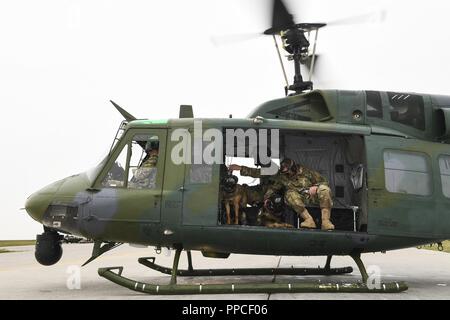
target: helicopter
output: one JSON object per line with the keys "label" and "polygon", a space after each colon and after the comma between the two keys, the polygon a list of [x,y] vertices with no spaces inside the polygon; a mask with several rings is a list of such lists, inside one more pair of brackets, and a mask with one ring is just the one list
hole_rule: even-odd
{"label": "helicopter", "polygon": [[[171,275],[170,283],[166,285],[138,282],[123,276],[123,267],[108,267],[97,270],[100,276],[132,290],[149,294],[186,294],[318,292],[401,292],[409,288],[405,282],[382,283],[377,287],[368,286],[369,277],[361,258],[362,253],[381,252],[439,242],[450,237],[450,222],[447,214],[450,198],[450,96],[382,91],[316,90],[311,80],[304,80],[301,66],[306,65],[312,73],[316,59],[315,49],[318,31],[327,23],[296,23],[282,0],[273,0],[272,25],[263,34],[281,38],[283,48],[294,65],[295,76],[292,84],[286,84],[284,97],[266,102],[251,111],[247,118],[203,119],[194,117],[192,105],[181,105],[178,119],[139,119],[111,100],[124,119],[118,129],[108,154],[94,169],[58,181],[34,193],[27,199],[25,207],[29,215],[44,226],[44,233],[37,235],[35,257],[42,265],[53,265],[62,258],[63,233],[94,240],[92,255],[84,265],[124,243],[157,247],[157,252],[165,247],[176,249],[172,268],[158,265],[154,257],[141,257],[138,262],[154,270]],[[263,204],[244,204],[242,210],[248,214],[247,221],[236,219],[239,223],[229,223],[226,218],[226,209],[222,200],[223,182],[230,174],[226,165],[243,158],[254,162],[254,167],[273,175],[277,174],[277,164],[284,159],[291,159],[326,176],[333,195],[331,218],[335,226],[334,230],[302,228],[299,220],[288,206],[283,207],[283,220],[293,228],[272,228],[252,222],[252,212],[264,210]],[[331,268],[331,259],[338,254],[353,257],[362,276],[362,283],[321,283],[311,282],[211,284],[177,284],[177,276],[265,275],[336,275],[354,272],[351,267]],[[201,251],[204,257],[224,259],[233,254],[308,256],[326,256],[325,267],[309,268],[194,269],[191,251]],[[317,226],[321,225],[320,207],[307,206]],[[187,253],[188,270],[178,269],[182,251]],[[154,159],[151,166],[142,166],[150,159]],[[239,215],[239,209],[234,209],[234,218]]]}

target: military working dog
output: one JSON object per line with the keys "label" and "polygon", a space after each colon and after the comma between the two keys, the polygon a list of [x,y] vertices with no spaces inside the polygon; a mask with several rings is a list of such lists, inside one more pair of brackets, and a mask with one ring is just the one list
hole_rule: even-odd
{"label": "military working dog", "polygon": [[238,184],[238,178],[233,175],[229,175],[223,179],[222,184],[221,198],[225,208],[226,214],[226,223],[231,225],[231,206],[233,206],[234,214],[234,224],[239,224],[239,219],[241,216],[241,221],[245,221],[245,213],[243,209],[247,207],[247,197],[246,190],[245,186]]}

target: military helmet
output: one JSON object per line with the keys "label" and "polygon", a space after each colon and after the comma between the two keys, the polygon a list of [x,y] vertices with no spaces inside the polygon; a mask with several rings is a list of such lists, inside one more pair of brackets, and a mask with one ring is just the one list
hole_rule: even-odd
{"label": "military helmet", "polygon": [[153,136],[149,138],[145,146],[145,151],[148,152],[152,151],[153,150],[159,150],[159,141],[158,137],[154,136]]}
{"label": "military helmet", "polygon": [[280,164],[280,172],[284,174],[287,173],[294,171],[296,167],[296,164],[294,160],[287,158],[285,158]]}
{"label": "military helmet", "polygon": [[285,206],[284,198],[283,194],[279,193],[274,193],[268,200],[266,204],[266,209],[271,213],[275,215],[279,215],[279,214],[283,213]]}

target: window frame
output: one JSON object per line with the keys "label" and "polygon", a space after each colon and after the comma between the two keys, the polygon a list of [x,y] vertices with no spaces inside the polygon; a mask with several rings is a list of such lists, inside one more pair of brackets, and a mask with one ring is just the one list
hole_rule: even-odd
{"label": "window frame", "polygon": [[[449,189],[449,193],[447,196],[444,192],[443,183],[442,175],[443,176],[440,163],[441,158],[446,157],[448,157],[450,161],[450,154],[439,154],[439,155],[437,158],[437,165],[439,169],[439,176],[441,184],[441,193],[446,199],[450,199],[450,191]],[[450,178],[450,175],[448,175],[449,176]]]}
{"label": "window frame", "polygon": [[[380,120],[384,119],[384,113],[385,115],[383,101],[382,92],[378,91],[367,90],[365,91],[366,111],[366,116],[372,119],[380,119]],[[368,103],[369,99],[369,95],[377,95],[377,98],[379,98],[379,109],[374,108],[374,106],[373,105]],[[368,108],[369,106],[375,109],[379,114],[378,116],[378,114],[374,116],[368,113],[372,111],[371,109],[369,112]]]}
{"label": "window frame", "polygon": [[[162,145],[161,142],[161,136],[157,134],[150,132],[149,133],[145,132],[135,131],[136,132],[132,132],[131,138],[132,139],[128,141],[128,150],[126,170],[126,176],[125,174],[126,182],[125,180],[124,188],[128,189],[129,190],[153,190],[157,189],[157,179],[156,177],[155,184],[155,188],[141,188],[131,187],[129,186],[130,178],[130,168],[134,168],[138,169],[139,168],[135,166],[131,166],[131,160],[133,148],[133,143],[138,144],[136,139],[135,138],[140,135],[143,136],[154,137],[155,135],[158,139],[159,144]],[[143,153],[141,151],[140,161],[144,159],[145,158],[142,158]],[[158,167],[156,167],[156,174],[158,178]],[[151,130],[153,129],[149,129],[147,130]]]}
{"label": "window frame", "polygon": [[[160,144],[160,155],[161,153],[161,148],[166,148],[166,140],[161,135],[151,131],[167,130],[164,128],[134,128],[126,131],[121,135],[120,143],[117,143],[112,151],[109,155],[109,159],[105,163],[103,167],[100,171],[95,180],[93,184],[93,189],[98,189],[98,190],[106,188],[114,189],[133,190],[156,190],[154,189],[140,189],[128,188],[129,169],[130,165],[132,144],[133,140],[136,135],[143,134],[154,135],[158,137]],[[117,160],[121,153],[126,148],[127,152],[126,163],[124,177],[124,182],[123,186],[119,186],[113,187],[112,186],[106,187],[102,185],[102,181],[106,176],[114,163]],[[162,153],[165,154],[165,151]],[[163,160],[160,161],[164,162]]]}
{"label": "window frame", "polygon": [[[424,198],[428,198],[433,197],[435,191],[434,182],[433,168],[431,159],[430,155],[424,152],[409,150],[397,149],[391,148],[383,149],[382,156],[383,168],[384,188],[387,193],[394,194],[398,194],[406,196],[410,196]],[[419,155],[423,156],[426,162],[427,168],[427,172],[430,178],[430,193],[423,195],[424,194],[409,193],[397,192],[388,190],[387,186],[386,175],[386,165],[385,167],[386,162],[384,158],[386,152],[393,152],[406,154]],[[416,172],[418,171],[413,171]]]}
{"label": "window frame", "polygon": [[[426,102],[425,96],[419,94],[411,93],[406,93],[391,91],[387,91],[385,92],[388,105],[386,107],[387,110],[383,110],[385,113],[388,120],[398,125],[404,126],[406,128],[412,129],[423,134],[425,134],[427,130],[428,124]],[[393,119],[392,114],[394,107],[392,99],[398,95],[405,95],[413,97],[420,100],[419,107],[421,110],[423,117],[423,128],[415,126],[414,125],[399,121]]]}

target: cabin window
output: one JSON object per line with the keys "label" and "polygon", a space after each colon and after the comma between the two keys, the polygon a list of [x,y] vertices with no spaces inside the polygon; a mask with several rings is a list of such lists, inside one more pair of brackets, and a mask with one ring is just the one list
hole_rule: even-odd
{"label": "cabin window", "polygon": [[382,102],[380,92],[372,91],[366,91],[366,98],[367,112],[367,116],[377,118],[383,118]]}
{"label": "cabin window", "polygon": [[131,144],[130,151],[131,150],[128,176],[128,188],[139,189],[156,189],[157,168],[159,149],[159,140],[158,136],[146,134],[139,134],[134,136]]}
{"label": "cabin window", "polygon": [[428,162],[426,155],[419,153],[388,150],[384,152],[385,180],[385,187],[390,192],[426,196],[431,195],[432,191],[432,180]]}
{"label": "cabin window", "polygon": [[[206,163],[205,154],[205,150],[210,144],[210,142],[204,141],[201,137],[201,139],[193,141],[192,145],[190,163],[187,167],[188,179],[189,184],[208,184],[212,183],[213,177],[213,166],[210,162]],[[202,155],[201,159],[196,159],[194,155]],[[214,156],[217,151],[220,155],[222,150],[216,150],[213,153]],[[213,162],[213,159],[207,159],[209,160]],[[211,156],[209,152],[207,156]],[[194,137],[195,140],[199,138]]]}
{"label": "cabin window", "polygon": [[405,125],[413,127],[420,130],[425,130],[425,122],[424,103],[422,97],[418,95],[408,94],[403,93],[387,92],[390,104],[390,112],[391,120]]}
{"label": "cabin window", "polygon": [[123,187],[125,179],[125,172],[127,157],[127,152],[128,146],[124,146],[118,157],[112,166],[103,180],[102,185],[104,187]]}
{"label": "cabin window", "polygon": [[450,198],[450,156],[446,155],[443,155],[439,157],[439,163],[441,178],[442,187],[442,191],[445,197]]}
{"label": "cabin window", "polygon": [[190,166],[189,177],[190,184],[210,184],[212,181],[212,165],[202,164],[193,164]]}

